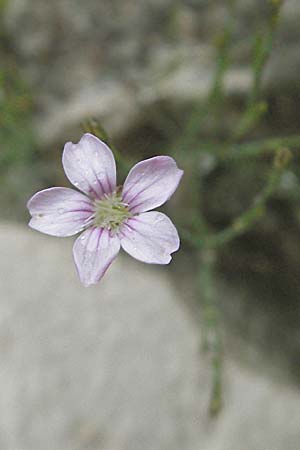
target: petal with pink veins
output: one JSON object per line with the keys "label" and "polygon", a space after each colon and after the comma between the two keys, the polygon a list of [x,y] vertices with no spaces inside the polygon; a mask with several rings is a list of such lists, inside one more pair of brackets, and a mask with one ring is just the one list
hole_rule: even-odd
{"label": "petal with pink veins", "polygon": [[30,227],[41,232],[54,236],[59,236],[64,237],[73,235],[81,231],[83,227],[87,225],[93,213],[93,205],[89,198],[82,194],[72,189],[60,187],[55,187],[40,191],[33,196],[28,202],[27,206],[32,217],[29,223]]}
{"label": "petal with pink veins", "polygon": [[174,159],[167,156],[157,156],[137,163],[130,171],[125,181],[123,189],[122,198],[123,202],[127,203],[131,212],[136,213],[145,212],[160,206],[168,200],[177,188],[183,174],[183,171],[178,168]]}
{"label": "petal with pink veins", "polygon": [[120,231],[121,245],[124,250],[133,257],[145,263],[162,264],[168,264],[171,260],[170,254],[178,250],[180,243],[179,237],[176,228],[169,218],[163,213],[154,211],[144,213],[129,219],[123,224]]}
{"label": "petal with pink veins", "polygon": [[76,145],[71,142],[65,144],[62,161],[65,173],[73,185],[91,197],[100,199],[106,194],[112,193],[116,187],[116,169],[115,160],[112,152],[106,144],[92,134],[86,133]]}
{"label": "petal with pink veins", "polygon": [[88,286],[97,283],[102,277],[119,252],[120,248],[120,239],[116,235],[112,237],[107,229],[93,227],[88,229],[78,237],[73,246],[73,254],[75,263],[80,280],[85,286]]}

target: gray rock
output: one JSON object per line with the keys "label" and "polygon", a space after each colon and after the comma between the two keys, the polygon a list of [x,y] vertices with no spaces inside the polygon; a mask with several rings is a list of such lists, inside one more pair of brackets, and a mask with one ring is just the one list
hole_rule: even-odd
{"label": "gray rock", "polygon": [[1,394],[0,399],[0,447],[6,450],[142,450],[225,450],[297,449],[299,444],[300,393],[293,385],[289,386],[272,380],[260,371],[244,367],[228,354],[225,361],[225,407],[217,419],[212,420],[206,415],[210,383],[210,371],[199,351],[199,325],[167,277],[168,268],[155,268],[137,263],[122,256],[114,263],[102,282],[98,286],[88,289],[82,287],[77,280],[71,257],[71,240],[49,238],[19,226],[7,223],[0,226],[0,286],[1,350],[0,373]]}
{"label": "gray rock", "polygon": [[[86,0],[54,0],[50,2],[37,0],[9,0],[4,15],[6,31],[13,45],[25,78],[32,90],[36,104],[36,129],[42,141],[51,144],[61,137],[68,137],[72,128],[88,116],[99,116],[112,135],[129,129],[144,109],[159,100],[178,103],[202,99],[207,93],[213,77],[214,65],[213,38],[221,32],[229,14],[223,3],[218,1],[188,2],[184,5],[172,0],[139,2],[135,0]],[[267,7],[258,0],[244,0],[238,2],[235,27],[235,42],[233,48],[233,66],[226,76],[225,87],[229,93],[246,93],[250,85],[251,45],[254,33],[261,29],[266,21]],[[298,52],[300,37],[298,24],[300,15],[299,1],[286,0],[275,44],[275,50],[265,75],[266,85],[277,91],[290,82],[298,82],[299,62]]]}

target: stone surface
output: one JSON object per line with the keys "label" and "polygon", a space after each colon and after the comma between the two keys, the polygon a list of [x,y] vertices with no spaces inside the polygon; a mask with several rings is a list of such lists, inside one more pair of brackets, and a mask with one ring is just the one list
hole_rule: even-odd
{"label": "stone surface", "polygon": [[[69,136],[71,129],[88,116],[99,116],[112,134],[127,131],[146,108],[160,100],[171,102],[193,101],[206,95],[213,77],[214,63],[214,39],[224,28],[228,15],[223,1],[202,1],[176,2],[172,0],[139,2],[135,0],[86,0],[54,0],[50,2],[37,0],[8,0],[4,15],[4,22],[11,46],[15,52],[24,76],[32,90],[36,106],[36,129],[43,143],[53,144],[56,139]],[[239,0],[234,27],[233,64],[226,78],[226,89],[237,94],[245,93],[251,84],[251,45],[254,34],[265,26],[267,11],[266,3],[259,0]],[[298,49],[300,40],[299,27],[300,8],[298,0],[285,0],[273,54],[265,74],[266,84],[279,93],[286,84],[297,82],[300,62]]]}
{"label": "stone surface", "polygon": [[207,365],[199,351],[199,325],[167,276],[168,268],[152,268],[121,256],[113,265],[101,284],[87,290],[78,283],[71,258],[71,239],[48,238],[25,228],[7,223],[0,226],[0,318],[1,322],[0,333],[1,356],[0,365],[0,448],[7,450],[199,450],[265,450],[294,450],[299,447],[300,393],[297,388],[274,381],[257,368],[244,367],[228,353],[225,362],[225,408],[217,419],[209,419],[207,415],[210,375]]}

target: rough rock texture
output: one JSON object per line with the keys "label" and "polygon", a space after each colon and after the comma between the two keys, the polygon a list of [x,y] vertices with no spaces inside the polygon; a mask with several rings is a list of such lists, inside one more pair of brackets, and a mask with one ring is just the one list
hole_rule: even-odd
{"label": "rough rock texture", "polygon": [[1,349],[0,372],[0,447],[6,450],[199,450],[263,450],[294,450],[299,447],[300,393],[296,388],[273,381],[257,369],[253,370],[243,367],[228,354],[225,365],[225,408],[217,419],[210,420],[206,413],[209,385],[209,371],[199,352],[199,327],[167,277],[167,269],[145,266],[121,257],[117,260],[100,285],[90,289],[81,288],[76,278],[71,258],[71,241],[45,237],[19,226],[3,223],[0,227],[0,287]]}
{"label": "rough rock texture", "polygon": [[[262,233],[246,236],[244,244],[238,240],[236,252],[226,249],[221,261],[226,283],[219,290],[227,323],[235,322],[237,334],[247,337],[226,355],[225,409],[218,419],[210,421],[206,413],[211,373],[199,350],[199,325],[166,275],[167,268],[156,269],[119,258],[99,287],[86,290],[78,284],[71,258],[71,242],[43,237],[24,229],[6,225],[0,226],[0,316],[2,323],[0,330],[1,357],[0,364],[0,448],[7,450],[209,450],[294,450],[299,448],[299,390],[270,379],[272,355],[285,355],[299,375],[299,308],[296,304],[299,292],[298,231],[277,204],[280,218],[268,222]],[[223,1],[127,0],[8,0],[3,19],[9,48],[33,95],[36,127],[40,137],[39,147],[55,149],[56,145],[79,134],[78,122],[89,116],[99,116],[112,136],[124,131],[127,143],[133,125],[141,143],[141,152],[156,139],[155,133],[143,134],[143,112],[150,117],[151,106],[163,101],[172,108],[174,103],[184,113],[186,104],[207,94],[214,70],[212,41],[222,29],[227,17]],[[300,6],[299,0],[286,0],[272,56],[265,74],[265,87],[275,94],[277,130],[290,130],[290,119],[297,96],[294,88],[299,78]],[[233,63],[226,79],[227,92],[245,94],[251,81],[249,67],[254,29],[263,29],[267,2],[259,0],[238,0]],[[210,191],[216,198],[208,197],[207,215],[215,225],[222,225],[246,207],[252,199],[243,170],[240,184],[235,173],[229,173],[230,189],[220,182],[221,198],[210,176]],[[257,368],[256,359],[249,356],[247,340],[254,336],[257,347],[264,347],[268,356],[265,367]],[[12,177],[27,198],[29,181],[24,175],[14,171]],[[47,164],[47,176],[38,189],[52,184],[54,176]],[[37,181],[40,171],[36,165],[29,174]],[[288,88],[294,93],[281,99],[279,94]],[[153,110],[160,122],[164,117],[157,106]],[[258,287],[249,294],[255,276]],[[15,209],[17,203],[13,198],[9,207]],[[235,345],[233,334],[228,341]],[[293,213],[299,216],[298,206]]]}
{"label": "rough rock texture", "polygon": [[[214,39],[224,28],[228,15],[224,1],[200,1],[177,2],[173,0],[139,2],[135,0],[54,0],[50,2],[37,0],[9,0],[5,12],[4,21],[11,45],[16,53],[19,63],[34,94],[37,108],[36,127],[43,142],[52,143],[59,137],[68,135],[69,129],[88,116],[101,116],[111,133],[127,130],[146,107],[161,99],[171,102],[193,101],[206,95],[211,82],[214,65]],[[234,27],[233,65],[226,79],[226,86],[229,92],[242,93],[248,89],[250,83],[251,45],[254,33],[264,28],[269,4],[260,0],[239,0]],[[298,82],[300,60],[298,51],[300,38],[299,27],[300,9],[298,0],[285,0],[273,55],[266,71],[266,84],[278,92],[288,83]]]}

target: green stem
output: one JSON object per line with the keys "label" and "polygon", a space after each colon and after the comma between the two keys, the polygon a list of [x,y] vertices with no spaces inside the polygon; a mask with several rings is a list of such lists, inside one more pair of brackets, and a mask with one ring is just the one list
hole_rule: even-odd
{"label": "green stem", "polygon": [[224,97],[224,77],[229,65],[230,58],[229,54],[231,46],[234,29],[234,12],[236,0],[228,0],[228,20],[223,30],[220,35],[216,37],[215,42],[216,50],[216,58],[215,62],[216,68],[214,78],[207,100],[196,105],[188,120],[182,133],[183,138],[174,145],[174,153],[182,152],[189,148],[194,144],[199,131],[205,119],[212,111],[216,112],[221,105]]}
{"label": "green stem", "polygon": [[258,123],[262,116],[267,110],[267,104],[260,99],[262,82],[264,70],[268,61],[272,48],[274,36],[276,31],[282,2],[278,1],[270,0],[270,5],[271,9],[266,30],[257,32],[254,39],[253,46],[253,60],[252,64],[253,80],[247,102],[246,108],[234,130],[232,137],[232,141],[240,139],[244,136]]}
{"label": "green stem", "polygon": [[261,193],[256,199],[253,205],[245,212],[233,221],[233,223],[222,231],[206,236],[192,233],[187,230],[183,230],[182,237],[190,243],[200,249],[203,248],[217,248],[226,244],[238,236],[244,233],[251,228],[261,217],[265,211],[265,207],[267,202],[277,187],[281,179],[282,174],[289,163],[292,155],[290,151],[286,149],[281,149],[276,152],[273,166],[271,170],[265,187]]}
{"label": "green stem", "polygon": [[198,289],[202,307],[203,319],[202,323],[203,349],[208,355],[210,359],[212,374],[212,381],[209,408],[210,415],[214,416],[218,414],[222,407],[222,356],[223,356],[221,335],[220,334],[219,312],[215,300],[214,281],[215,253],[211,250],[205,250],[200,256],[199,266]]}
{"label": "green stem", "polygon": [[[267,154],[273,154],[277,152],[279,148],[287,147],[293,152],[294,149],[299,150],[300,146],[300,135],[290,135],[292,136],[277,137],[273,138],[271,137],[255,141],[247,142],[240,144],[230,144],[226,143],[224,144],[211,142],[202,142],[201,149],[215,156],[220,161],[236,160],[255,157]],[[186,153],[186,157],[198,160],[199,155],[196,151],[197,147]]]}

